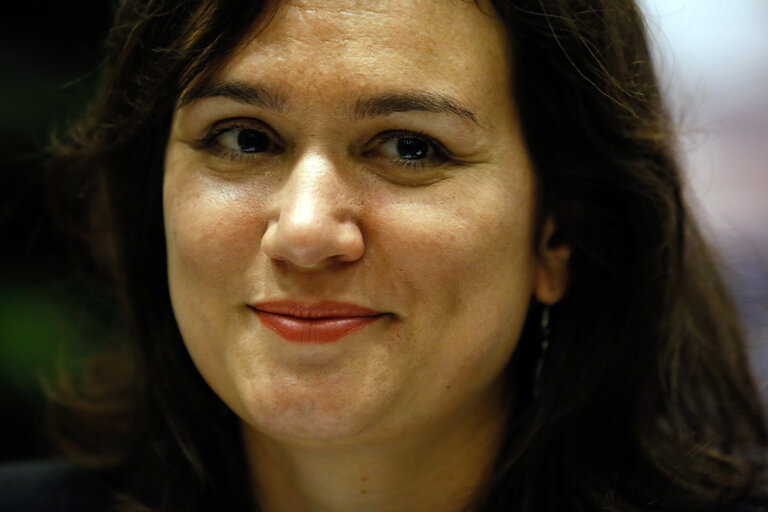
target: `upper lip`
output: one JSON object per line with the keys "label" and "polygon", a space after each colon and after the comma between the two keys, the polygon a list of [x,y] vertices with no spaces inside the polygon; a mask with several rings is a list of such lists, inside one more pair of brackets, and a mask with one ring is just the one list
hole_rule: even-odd
{"label": "upper lip", "polygon": [[321,301],[311,302],[291,300],[277,300],[275,301],[268,301],[251,304],[248,306],[257,311],[271,314],[287,316],[298,318],[307,319],[344,318],[377,316],[383,313],[359,305],[348,303],[332,301]]}

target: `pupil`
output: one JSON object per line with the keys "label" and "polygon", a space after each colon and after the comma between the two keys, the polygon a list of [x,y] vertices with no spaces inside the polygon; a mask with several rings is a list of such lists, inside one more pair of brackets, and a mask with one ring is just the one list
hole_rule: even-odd
{"label": "pupil", "polygon": [[241,150],[246,153],[256,153],[266,151],[269,146],[269,139],[264,133],[254,130],[247,130],[243,129],[238,135],[237,142]]}
{"label": "pupil", "polygon": [[397,145],[397,150],[401,158],[406,159],[420,159],[426,157],[429,149],[428,142],[420,139],[404,137],[399,139]]}

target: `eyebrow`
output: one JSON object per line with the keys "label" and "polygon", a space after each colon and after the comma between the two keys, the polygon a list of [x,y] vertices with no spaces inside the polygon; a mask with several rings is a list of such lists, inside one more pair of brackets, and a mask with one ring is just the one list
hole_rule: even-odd
{"label": "eyebrow", "polygon": [[477,116],[457,100],[444,94],[420,91],[412,92],[388,94],[357,100],[352,109],[353,116],[363,118],[383,116],[398,112],[417,111],[436,113],[450,113],[473,121],[478,124]]}
{"label": "eyebrow", "polygon": [[[468,119],[479,125],[478,117],[455,98],[440,93],[421,91],[382,94],[359,99],[351,106],[350,113],[355,118],[370,118],[384,116],[399,112],[420,111],[434,113],[447,113]],[[287,111],[287,100],[264,84],[239,82],[205,81],[183,93],[179,101],[178,109],[194,101],[207,98],[222,97],[241,103],[257,106],[280,113]]]}
{"label": "eyebrow", "polygon": [[231,82],[209,81],[204,81],[182,94],[177,108],[180,108],[194,101],[207,98],[222,97],[241,103],[257,106],[276,112],[285,112],[286,100],[267,86],[260,84],[254,84],[235,81]]}

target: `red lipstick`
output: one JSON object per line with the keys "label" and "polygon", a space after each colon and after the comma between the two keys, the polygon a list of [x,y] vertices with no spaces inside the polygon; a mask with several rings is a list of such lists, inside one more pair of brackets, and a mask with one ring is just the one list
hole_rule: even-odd
{"label": "red lipstick", "polygon": [[289,341],[304,343],[328,343],[336,341],[342,337],[357,331],[363,328],[380,317],[382,313],[360,306],[346,303],[327,301],[309,303],[289,300],[280,300],[253,304],[249,306],[256,314],[263,325]]}

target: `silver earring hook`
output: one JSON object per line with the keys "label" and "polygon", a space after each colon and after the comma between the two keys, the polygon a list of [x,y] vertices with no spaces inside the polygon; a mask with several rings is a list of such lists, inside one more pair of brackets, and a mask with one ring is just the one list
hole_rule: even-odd
{"label": "silver earring hook", "polygon": [[550,328],[550,310],[549,306],[544,306],[541,313],[540,332],[541,337],[539,354],[534,371],[532,393],[534,398],[538,398],[541,394],[545,378],[545,372],[548,356]]}

